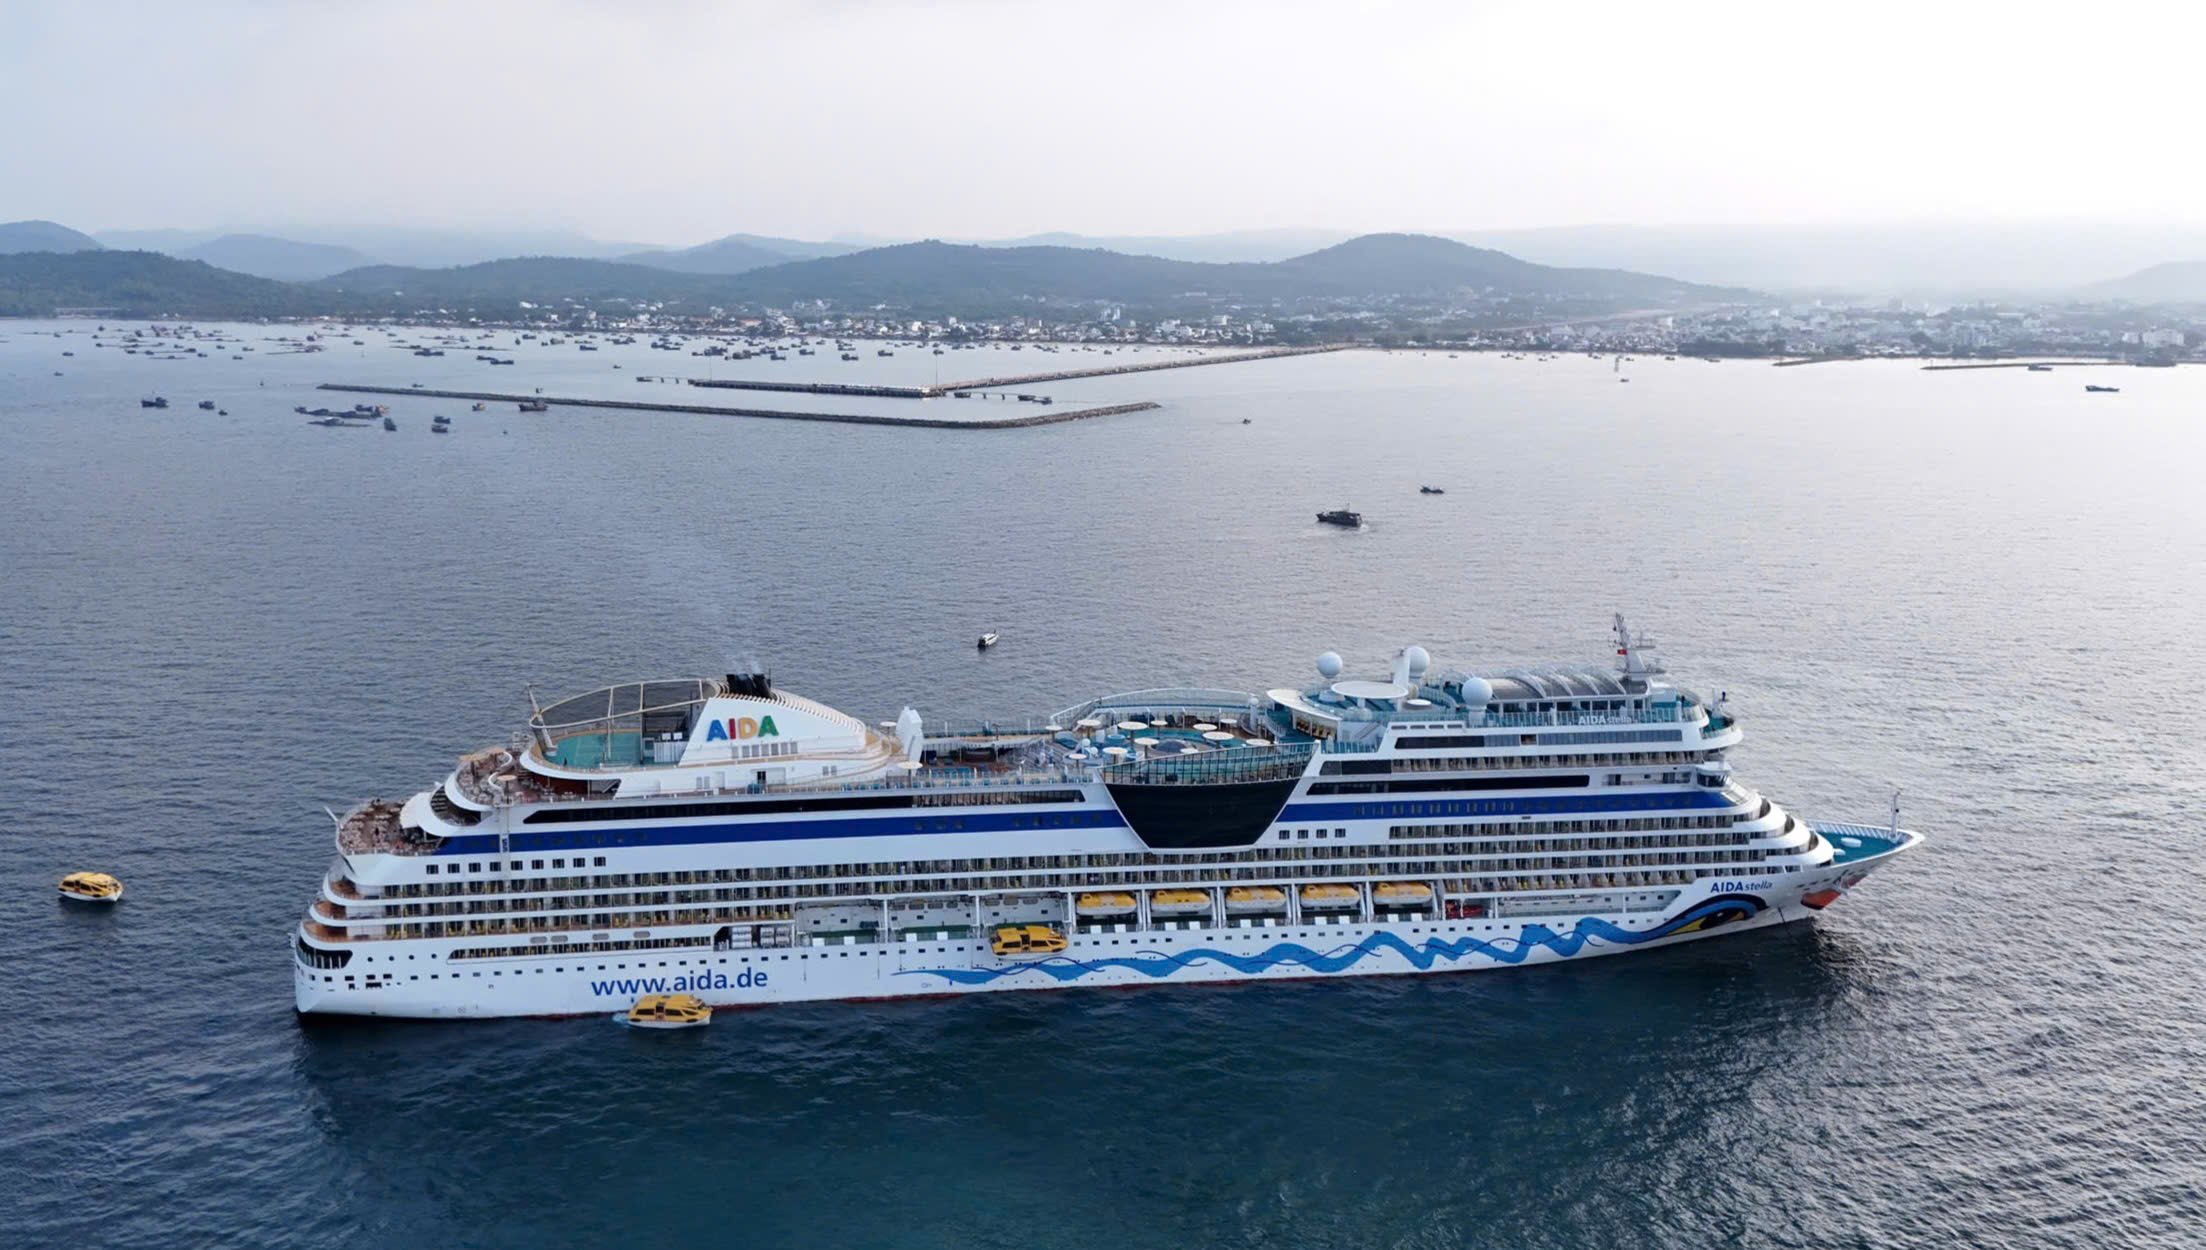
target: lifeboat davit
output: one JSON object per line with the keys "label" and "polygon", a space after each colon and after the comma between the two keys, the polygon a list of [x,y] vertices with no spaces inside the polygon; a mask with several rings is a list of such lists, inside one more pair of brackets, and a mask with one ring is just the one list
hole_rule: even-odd
{"label": "lifeboat davit", "polygon": [[1110,917],[1131,915],[1136,911],[1137,906],[1134,896],[1128,893],[1083,893],[1076,898],[1076,913],[1083,917]]}
{"label": "lifeboat davit", "polygon": [[1152,916],[1178,916],[1207,913],[1211,907],[1211,899],[1206,892],[1196,890],[1171,889],[1158,891],[1152,894],[1150,908]]}
{"label": "lifeboat davit", "polygon": [[1226,907],[1229,913],[1242,914],[1276,912],[1283,910],[1286,902],[1286,894],[1283,889],[1275,887],[1233,887],[1226,892]]}
{"label": "lifeboat davit", "polygon": [[1360,892],[1354,887],[1336,884],[1302,886],[1300,893],[1302,907],[1306,910],[1337,910],[1359,907],[1361,900]]}

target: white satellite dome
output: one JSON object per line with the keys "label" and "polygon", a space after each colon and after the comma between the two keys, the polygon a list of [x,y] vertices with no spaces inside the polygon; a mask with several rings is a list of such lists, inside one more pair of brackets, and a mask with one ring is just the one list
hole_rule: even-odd
{"label": "white satellite dome", "polygon": [[1462,698],[1468,706],[1479,707],[1491,702],[1493,695],[1493,688],[1490,682],[1483,678],[1475,676],[1466,677],[1463,683]]}
{"label": "white satellite dome", "polygon": [[1410,676],[1413,681],[1429,670],[1431,663],[1431,656],[1422,646],[1413,645],[1407,648],[1405,655]]}
{"label": "white satellite dome", "polygon": [[1328,681],[1337,678],[1343,670],[1343,661],[1336,652],[1328,651],[1321,654],[1317,659],[1316,664],[1319,674]]}

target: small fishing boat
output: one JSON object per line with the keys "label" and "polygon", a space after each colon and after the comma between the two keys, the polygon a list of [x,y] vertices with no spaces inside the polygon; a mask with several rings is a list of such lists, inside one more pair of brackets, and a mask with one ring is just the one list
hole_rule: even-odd
{"label": "small fishing boat", "polygon": [[2086,384],[2083,389],[2088,393],[2119,393],[2119,387],[2090,384]]}
{"label": "small fishing boat", "polygon": [[1440,495],[1445,494],[1445,489],[1427,485],[1421,485],[1419,493],[1427,495]]}
{"label": "small fishing boat", "polygon": [[169,405],[165,397],[155,396],[150,398],[141,398],[141,408],[166,409]]}
{"label": "small fishing boat", "polygon": [[548,406],[544,401],[538,400],[522,401],[518,404],[519,411],[539,413],[547,411]]}
{"label": "small fishing boat", "polygon": [[998,640],[998,634],[994,631],[987,631],[980,636],[977,643],[977,649],[985,650],[994,646]]}
{"label": "small fishing boat", "polygon": [[1361,513],[1345,509],[1335,509],[1316,513],[1317,520],[1321,523],[1350,528],[1360,527],[1362,523]]}
{"label": "small fishing boat", "polygon": [[696,996],[688,994],[652,994],[641,997],[628,1011],[614,1014],[613,1019],[631,1028],[670,1030],[701,1027],[710,1023],[713,1009]]}
{"label": "small fishing boat", "polygon": [[58,893],[62,898],[74,901],[99,904],[112,904],[118,902],[123,892],[123,885],[110,874],[95,872],[75,872],[64,877],[59,884]]}
{"label": "small fishing boat", "polygon": [[198,402],[197,407],[203,411],[212,411],[217,407],[213,401],[202,400]]}

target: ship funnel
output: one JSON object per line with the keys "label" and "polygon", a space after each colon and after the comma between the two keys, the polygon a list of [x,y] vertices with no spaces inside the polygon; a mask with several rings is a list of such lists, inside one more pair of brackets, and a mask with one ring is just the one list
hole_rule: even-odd
{"label": "ship funnel", "polygon": [[919,760],[922,744],[922,717],[913,707],[905,706],[895,721],[895,733],[907,761],[914,762]]}

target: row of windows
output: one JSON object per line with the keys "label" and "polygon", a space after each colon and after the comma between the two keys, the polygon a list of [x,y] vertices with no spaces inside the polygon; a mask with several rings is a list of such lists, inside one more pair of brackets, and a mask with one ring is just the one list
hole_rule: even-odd
{"label": "row of windows", "polygon": [[1705,756],[1697,751],[1646,752],[1504,756],[1430,756],[1391,758],[1329,760],[1319,766],[1321,775],[1364,775],[1406,772],[1556,768],[1611,768],[1623,765],[1653,765],[1698,763]]}
{"label": "row of windows", "polygon": [[[1198,887],[1298,879],[1416,877],[1453,873],[1549,874],[1699,868],[1701,875],[1775,871],[1761,864],[1768,854],[1725,847],[1596,846],[1590,843],[1571,847],[1509,848],[1477,844],[1423,847],[1434,858],[1302,865],[1290,878],[1256,867],[1211,872],[1175,871],[1149,873],[1131,882],[1121,875],[1075,879],[1011,876],[860,882],[830,887],[737,887],[685,892],[678,898],[623,896],[592,900],[586,905],[610,910],[569,912],[535,901],[503,906],[476,903],[466,912],[417,921],[422,908],[412,904],[383,919],[394,936],[447,936],[465,933],[535,932],[657,925],[745,922],[786,918],[788,905],[844,900],[869,903],[885,895],[1000,893],[1181,885]],[[1507,884],[1486,877],[1482,890],[1544,889],[1521,878]]]}
{"label": "row of windows", "polygon": [[[384,888],[376,900],[360,900],[370,905],[416,899],[577,892],[602,896],[608,891],[700,885],[821,881],[1065,869],[1117,871],[1236,864],[1291,864],[1308,860],[1364,853],[1358,845],[1262,847],[1245,850],[1168,856],[1153,853],[998,857],[911,861],[888,861],[513,880],[399,884]],[[1456,823],[1390,827],[1392,839],[1473,836],[1499,837],[1599,832],[1647,835],[1678,829],[1722,829],[1731,822],[1728,816],[1663,816],[1648,818],[1524,821],[1507,824]],[[1281,841],[1347,838],[1346,827],[1282,829]],[[490,871],[543,871],[547,860],[486,861]],[[567,860],[556,858],[547,861],[554,870],[566,868]]]}

